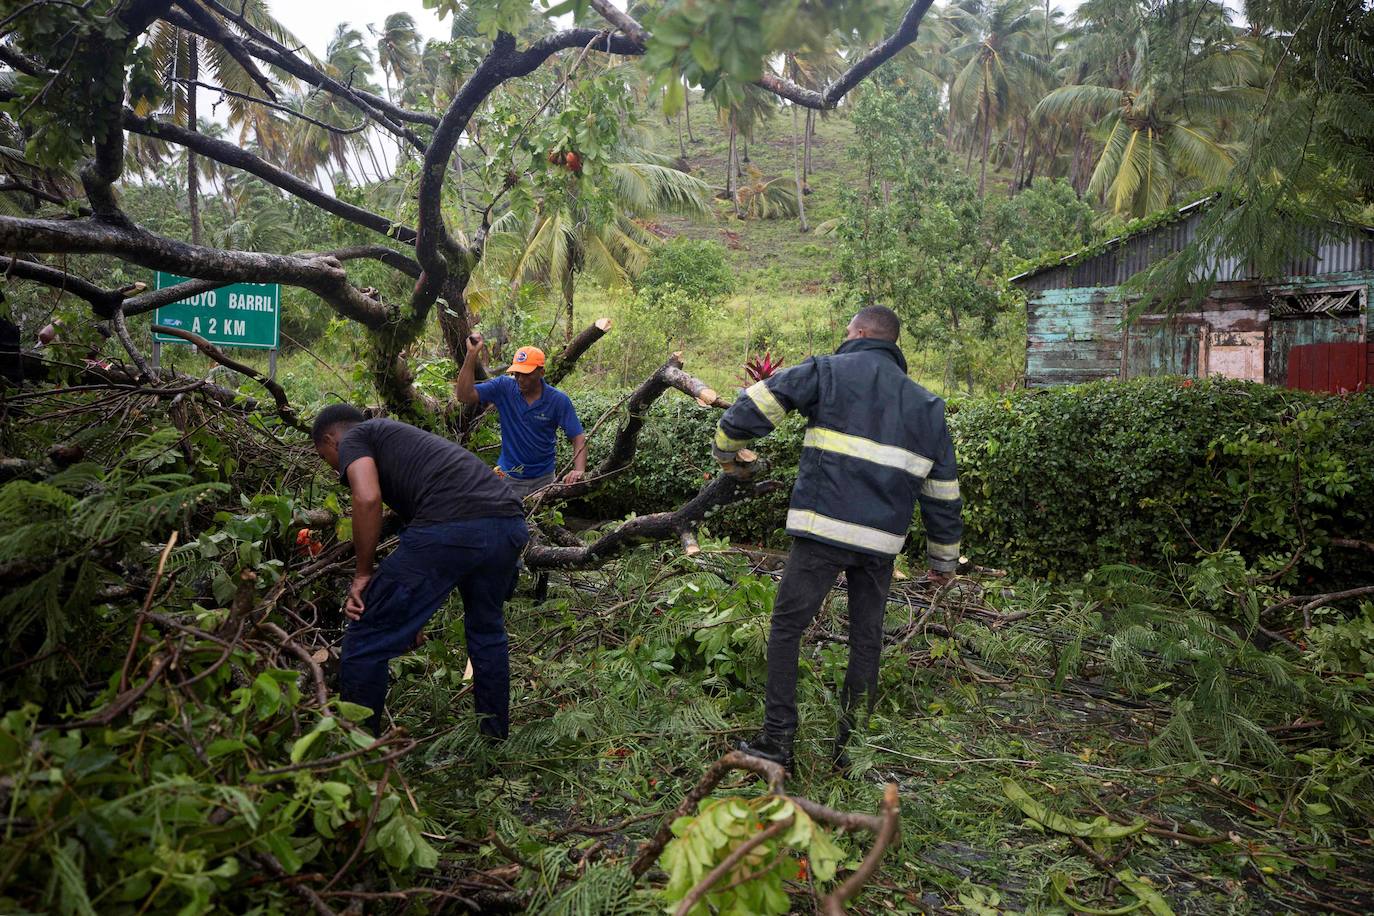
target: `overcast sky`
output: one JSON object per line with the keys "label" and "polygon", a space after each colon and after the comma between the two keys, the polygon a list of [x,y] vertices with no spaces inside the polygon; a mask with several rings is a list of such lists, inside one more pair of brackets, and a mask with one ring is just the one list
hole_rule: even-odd
{"label": "overcast sky", "polygon": [[[422,35],[426,38],[448,39],[449,19],[440,22],[435,12],[424,8],[420,0],[318,0],[269,0],[269,6],[278,20],[290,29],[297,38],[318,55],[322,55],[338,23],[346,22],[360,28],[369,25],[380,26],[387,15],[396,12],[408,12],[413,16]],[[1053,0],[1055,6],[1067,12],[1077,8],[1081,0]],[[616,5],[624,9],[624,0],[617,0]]]}
{"label": "overcast sky", "polygon": [[[426,38],[447,39],[449,32],[449,20],[441,22],[433,11],[424,9],[421,0],[270,0],[269,5],[276,17],[316,54],[322,55],[338,23],[346,22],[360,28],[373,25],[379,28],[386,16],[394,12],[408,12],[413,16],[422,35]],[[1054,6],[1068,14],[1076,9],[1083,0],[1052,0]],[[1235,14],[1241,9],[1242,0],[1226,0],[1226,4]],[[624,3],[617,1],[616,6],[624,7]]]}

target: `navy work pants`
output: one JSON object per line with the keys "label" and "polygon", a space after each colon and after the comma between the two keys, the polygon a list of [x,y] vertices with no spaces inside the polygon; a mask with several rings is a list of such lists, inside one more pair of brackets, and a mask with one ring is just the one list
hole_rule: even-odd
{"label": "navy work pants", "polygon": [[847,732],[859,700],[866,698],[869,711],[876,700],[885,611],[895,558],[876,556],[827,544],[799,536],[793,541],[775,599],[768,642],[766,700],[764,731],[778,737],[794,736],[798,725],[796,698],[800,644],[804,631],[814,619],[840,572],[845,572],[848,586],[849,662],[841,695],[842,708],[841,730]]}
{"label": "navy work pants", "polygon": [[503,605],[514,589],[519,555],[529,536],[523,517],[472,519],[402,530],[399,546],[381,563],[364,593],[364,612],[359,620],[350,622],[344,635],[341,657],[341,697],[374,710],[369,726],[378,734],[388,686],[388,662],[411,649],[423,627],[457,587],[462,599],[467,648],[474,672],[474,701],[482,734],[505,738],[509,729],[509,659]]}

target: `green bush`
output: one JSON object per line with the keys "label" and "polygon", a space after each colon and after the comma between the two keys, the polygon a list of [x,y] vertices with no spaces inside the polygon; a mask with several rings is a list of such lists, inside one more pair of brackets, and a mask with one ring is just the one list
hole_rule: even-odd
{"label": "green bush", "polygon": [[[1321,396],[1242,382],[1156,378],[1019,392],[1014,395],[954,402],[949,409],[965,503],[965,552],[979,564],[1009,567],[1021,574],[1075,575],[1101,565],[1125,563],[1156,566],[1168,558],[1228,548],[1280,570],[1301,544],[1305,573],[1330,568],[1323,544],[1328,537],[1356,537],[1374,525],[1374,456],[1366,446],[1374,432],[1374,395]],[[671,393],[649,411],[634,469],[617,475],[584,504],[570,507],[571,514],[610,518],[668,510],[683,504],[715,469],[708,450],[719,413]],[[742,541],[784,543],[781,532],[800,447],[801,419],[794,416],[758,445],[788,490],[725,508],[706,523],[712,534]],[[588,427],[621,399],[589,394],[578,399],[579,411]],[[592,466],[609,450],[619,419],[613,414],[590,440]],[[909,543],[919,556],[921,539],[915,535]]]}
{"label": "green bush", "polygon": [[1074,574],[1098,565],[1126,562],[1153,566],[1170,555],[1190,556],[1229,547],[1252,559],[1269,553],[1286,559],[1304,542],[1306,563],[1319,568],[1326,562],[1320,546],[1326,536],[1351,536],[1367,530],[1374,515],[1374,460],[1367,447],[1374,424],[1374,396],[1320,396],[1244,382],[1158,378],[1037,390],[959,405],[952,415],[965,501],[966,546],[975,556],[1028,573]]}

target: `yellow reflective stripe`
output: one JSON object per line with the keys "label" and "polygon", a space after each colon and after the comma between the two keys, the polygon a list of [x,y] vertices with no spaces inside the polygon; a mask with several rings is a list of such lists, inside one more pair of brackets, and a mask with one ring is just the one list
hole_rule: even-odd
{"label": "yellow reflective stripe", "polygon": [[950,501],[960,499],[960,490],[958,480],[939,480],[928,478],[923,483],[921,491],[922,495],[936,499]]}
{"label": "yellow reflective stripe", "polygon": [[952,544],[942,544],[927,540],[927,549],[929,556],[937,559],[955,561],[959,560],[961,552],[961,545],[958,541]]}
{"label": "yellow reflective stripe", "polygon": [[764,381],[759,381],[745,389],[744,394],[748,396],[770,424],[776,426],[783,418],[786,412],[780,403],[768,388]]}
{"label": "yellow reflective stripe", "polygon": [[725,434],[724,430],[718,427],[715,434],[714,443],[717,449],[724,452],[736,452],[747,445],[749,441],[748,439],[735,439],[731,438]]}
{"label": "yellow reflective stripe", "polygon": [[790,509],[787,516],[786,528],[789,533],[812,534],[825,539],[887,554],[894,555],[900,552],[905,539],[904,535],[895,535],[882,530],[824,516],[810,510]]}
{"label": "yellow reflective stripe", "polygon": [[804,446],[841,454],[905,471],[917,477],[924,477],[933,467],[933,460],[899,447],[887,445],[866,438],[819,427],[813,427],[806,430],[803,442]]}

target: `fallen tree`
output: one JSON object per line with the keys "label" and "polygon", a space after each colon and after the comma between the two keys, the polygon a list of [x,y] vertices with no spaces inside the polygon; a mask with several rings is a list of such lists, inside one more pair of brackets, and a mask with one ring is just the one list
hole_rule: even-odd
{"label": "fallen tree", "polygon": [[[477,16],[490,16],[496,25],[489,49],[438,111],[415,111],[335,77],[308,55],[281,42],[256,13],[214,0],[142,0],[78,5],[49,0],[5,0],[0,9],[9,30],[0,60],[20,78],[0,86],[0,95],[29,136],[33,162],[7,157],[0,173],[30,206],[27,214],[0,216],[0,250],[9,253],[9,276],[67,291],[86,300],[97,317],[120,321],[179,298],[232,282],[274,282],[307,289],[340,316],[358,324],[372,340],[370,368],[378,392],[392,414],[462,428],[470,416],[453,404],[426,398],[415,386],[407,352],[435,313],[451,357],[461,365],[472,320],[464,289],[482,259],[492,225],[510,205],[512,187],[540,176],[511,162],[486,194],[480,227],[467,239],[446,223],[442,204],[455,152],[497,90],[538,70],[563,52],[648,59],[670,73],[686,66],[700,82],[742,78],[798,106],[833,109],[869,73],[913,42],[930,0],[911,2],[891,34],[866,53],[854,55],[845,70],[826,86],[812,91],[770,74],[759,74],[766,49],[704,71],[678,43],[676,12],[662,14],[670,28],[666,39],[609,4],[592,4],[609,27],[551,30],[520,48],[514,33],[528,12],[492,2],[473,4]],[[394,139],[402,156],[419,166],[415,211],[400,219],[330,193],[252,150],[137,110],[157,103],[140,43],[150,30],[169,26],[232,60],[245,78],[232,103],[274,117],[311,119],[280,101],[276,86],[303,87],[333,98]],[[120,207],[116,190],[123,177],[129,132],[240,172],[378,237],[375,243],[320,254],[276,254],[191,244],[140,228]],[[90,254],[110,255],[134,268],[171,271],[191,279],[176,290],[109,289],[43,258]],[[409,294],[391,298],[354,282],[346,265],[357,258],[377,261],[406,279]],[[598,324],[573,341],[550,375],[560,379],[606,329]],[[605,175],[598,157],[583,155],[577,171],[592,181]],[[840,10],[817,25],[851,28],[860,10]],[[41,213],[54,202],[75,207],[80,215]],[[529,125],[506,140],[519,145]]]}

